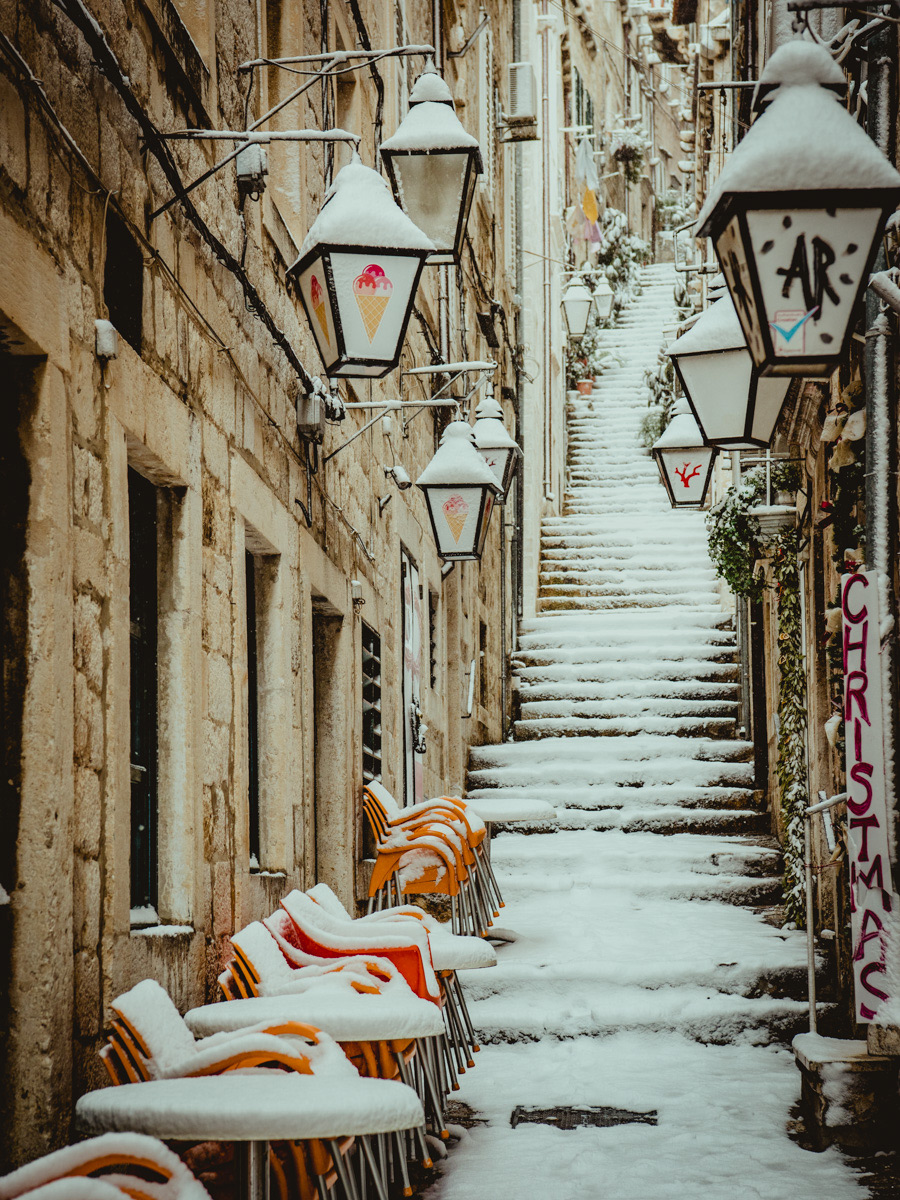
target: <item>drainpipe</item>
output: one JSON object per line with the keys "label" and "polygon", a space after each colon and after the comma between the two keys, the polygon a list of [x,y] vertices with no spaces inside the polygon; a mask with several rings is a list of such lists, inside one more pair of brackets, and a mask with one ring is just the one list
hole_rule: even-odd
{"label": "drainpipe", "polygon": [[551,183],[550,124],[550,31],[549,0],[541,0],[540,6],[542,53],[541,139],[542,143],[542,246],[543,311],[542,315],[543,333],[543,404],[544,418],[543,487],[545,500],[552,500],[551,437],[552,397],[551,363],[552,359],[552,306],[550,187]]}
{"label": "drainpipe", "polygon": [[[895,771],[893,750],[896,745],[898,696],[896,662],[897,603],[894,584],[894,552],[897,536],[897,433],[894,415],[896,352],[890,316],[883,311],[880,299],[870,287],[866,294],[866,338],[865,371],[867,426],[866,440],[867,472],[866,479],[867,563],[886,582],[885,613],[893,618],[893,633],[882,646],[882,682],[885,712],[885,759],[887,796],[895,796]],[[868,134],[893,164],[896,160],[897,76],[893,60],[896,31],[890,24],[872,34],[869,44],[868,108]],[[897,882],[900,853],[900,823],[893,812],[888,816],[894,827],[894,875]],[[883,245],[876,259],[874,271],[883,271],[887,265]]]}

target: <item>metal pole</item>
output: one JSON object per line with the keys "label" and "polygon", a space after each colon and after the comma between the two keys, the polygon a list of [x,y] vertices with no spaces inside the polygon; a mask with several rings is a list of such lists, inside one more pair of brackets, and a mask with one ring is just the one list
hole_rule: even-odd
{"label": "metal pole", "polygon": [[[867,471],[866,479],[867,559],[869,567],[887,579],[887,606],[896,626],[898,615],[894,584],[894,556],[898,530],[896,504],[897,456],[895,418],[895,346],[890,318],[881,311],[881,301],[870,288],[866,294],[866,349],[865,368],[867,427],[866,439]],[[896,29],[890,24],[873,32],[869,40],[868,99],[867,133],[893,164],[896,160],[897,71],[894,56]],[[882,683],[885,712],[889,715],[884,728],[887,795],[895,795],[893,748],[897,743],[897,690],[895,638],[889,637],[882,646]],[[873,268],[877,273],[888,266],[882,244]],[[894,847],[894,873],[900,860],[900,848]],[[894,820],[895,837],[900,838],[900,822]]]}
{"label": "metal pole", "polygon": [[811,815],[805,811],[804,816],[804,850],[805,872],[807,960],[809,1008],[809,1029],[811,1033],[817,1032],[814,927],[812,880],[813,876],[811,858]]}
{"label": "metal pole", "polygon": [[551,374],[552,352],[552,336],[551,305],[552,301],[550,188],[551,184],[550,123],[550,45],[549,0],[541,0],[542,79],[541,124],[542,160],[542,255],[543,311],[541,315],[543,330],[543,399],[544,421],[543,486],[545,499],[550,499],[552,494],[551,448],[552,444],[552,385]]}

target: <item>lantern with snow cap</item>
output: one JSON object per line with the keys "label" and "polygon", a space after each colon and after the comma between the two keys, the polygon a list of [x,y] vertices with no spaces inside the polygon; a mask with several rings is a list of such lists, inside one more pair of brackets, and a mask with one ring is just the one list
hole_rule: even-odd
{"label": "lantern with snow cap", "polygon": [[431,238],[437,250],[427,259],[432,264],[458,263],[461,259],[464,236],[478,176],[484,171],[478,141],[465,130],[455,112],[453,98],[449,87],[430,63],[411,90],[408,111],[393,136],[382,143],[380,151],[396,200],[413,222]]}
{"label": "lantern with snow cap", "polygon": [[666,349],[706,443],[721,449],[737,450],[768,446],[790,385],[790,379],[762,377],[752,362],[734,306],[730,298],[723,296],[702,313],[690,329]]}
{"label": "lantern with snow cap", "polygon": [[476,409],[476,420],[472,430],[477,450],[494,473],[502,491],[497,503],[504,504],[513,478],[517,458],[523,452],[503,424],[503,414],[501,406],[489,388]]}
{"label": "lantern with snow cap", "polygon": [[353,160],[338,173],[288,275],[295,279],[327,375],[380,378],[397,366],[418,282],[427,256],[434,251],[434,243],[397,207],[383,178],[354,155]]}
{"label": "lantern with snow cap", "polygon": [[593,299],[598,319],[602,322],[606,322],[611,315],[614,299],[614,293],[605,277],[601,276],[593,291]]}
{"label": "lantern with snow cap", "polygon": [[594,297],[581,276],[574,276],[567,284],[563,294],[561,303],[568,333],[570,340],[580,340],[584,335],[588,325]]}
{"label": "lantern with snow cap", "polygon": [[758,85],[767,105],[724,167],[698,218],[698,236],[711,236],[755,366],[766,375],[829,376],[845,355],[858,300],[866,284],[884,222],[900,198],[900,175],[833,94],[843,85],[843,74],[824,48],[809,42],[790,42],[771,55]]}
{"label": "lantern with snow cap", "polygon": [[482,555],[494,502],[502,491],[494,472],[476,449],[472,428],[466,421],[454,420],[446,426],[437,452],[416,482],[425,495],[438,552],[444,560],[478,560]]}
{"label": "lantern with snow cap", "polygon": [[686,404],[681,412],[676,411],[669,424],[653,446],[651,452],[657,463],[661,479],[673,508],[700,508],[704,504],[710,481],[716,450],[705,443],[699,425]]}

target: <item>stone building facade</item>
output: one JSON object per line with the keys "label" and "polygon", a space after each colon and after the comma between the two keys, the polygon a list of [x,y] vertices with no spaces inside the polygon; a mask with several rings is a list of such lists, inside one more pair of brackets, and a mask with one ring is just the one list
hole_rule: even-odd
{"label": "stone building facade", "polygon": [[[7,536],[2,550],[4,834],[0,852],[3,1064],[0,1088],[2,1163],[23,1162],[69,1138],[73,1098],[102,1080],[99,1058],[109,1000],[146,975],[161,981],[181,1008],[213,998],[232,930],[272,910],[285,890],[325,879],[349,905],[367,895],[360,794],[365,772],[379,774],[398,799],[463,789],[468,745],[501,738],[502,648],[512,638],[516,495],[495,515],[483,560],[442,571],[421,492],[399,489],[384,469],[400,463],[414,481],[431,457],[449,410],[408,408],[376,422],[333,459],[329,457],[380,410],[354,409],[317,444],[299,437],[296,405],[322,367],[287,272],[348,147],[272,142],[266,191],[241,206],[232,163],[159,215],[152,214],[222,157],[228,142],[165,141],[171,131],[243,129],[304,80],[275,66],[239,71],[248,60],[432,43],[465,125],[480,138],[486,171],[478,187],[460,268],[425,268],[400,367],[496,358],[495,391],[514,431],[520,367],[513,295],[517,269],[505,198],[515,194],[512,157],[498,149],[494,117],[512,48],[508,0],[488,5],[494,36],[451,58],[448,40],[479,25],[477,4],[251,2],[247,0],[44,0],[4,5],[0,19],[0,351],[5,382],[2,445]],[[271,122],[276,130],[342,127],[359,134],[362,161],[373,166],[378,143],[395,129],[425,57],[390,58],[313,85]],[[431,382],[394,372],[379,382],[341,383],[345,403],[426,399]],[[109,321],[119,331],[116,357],[97,355],[97,321]],[[411,751],[413,701],[427,730],[424,755]]]}

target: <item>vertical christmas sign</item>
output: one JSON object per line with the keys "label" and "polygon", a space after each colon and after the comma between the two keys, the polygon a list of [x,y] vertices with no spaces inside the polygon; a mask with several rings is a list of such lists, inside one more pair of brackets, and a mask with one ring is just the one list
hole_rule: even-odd
{"label": "vertical christmas sign", "polygon": [[860,571],[842,577],[844,703],[852,939],[856,1020],[864,1024],[874,1020],[881,1005],[890,999],[885,973],[886,916],[892,912],[898,900],[892,889],[887,810],[883,730],[883,695],[880,656],[880,619],[876,574]]}

